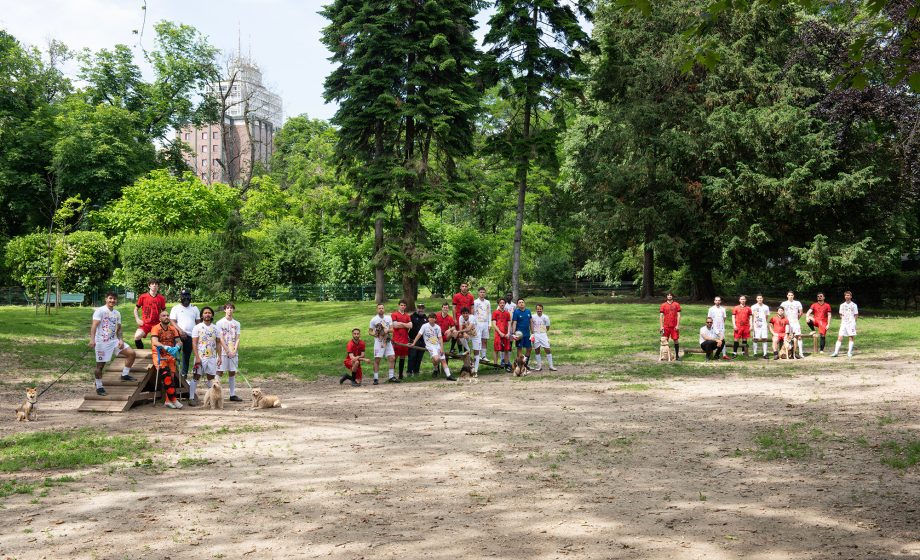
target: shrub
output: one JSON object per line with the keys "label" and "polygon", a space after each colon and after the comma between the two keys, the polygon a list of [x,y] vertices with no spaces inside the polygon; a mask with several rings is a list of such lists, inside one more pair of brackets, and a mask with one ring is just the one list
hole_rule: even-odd
{"label": "shrub", "polygon": [[[100,232],[84,231],[77,231],[66,236],[54,235],[51,244],[51,273],[59,278],[62,291],[87,293],[102,285],[112,272],[113,258],[110,242]],[[47,234],[31,234],[12,239],[7,245],[5,253],[5,261],[12,278],[23,286],[30,297],[34,297],[45,289],[40,278],[48,273],[49,262],[48,258],[49,246]]]}
{"label": "shrub", "polygon": [[214,266],[213,259],[217,249],[217,242],[213,235],[208,233],[177,233],[170,235],[134,235],[127,238],[121,247],[121,261],[127,286],[134,289],[139,293],[145,291],[148,278],[153,277],[158,278],[162,285],[161,289],[170,299],[181,288],[209,290]]}

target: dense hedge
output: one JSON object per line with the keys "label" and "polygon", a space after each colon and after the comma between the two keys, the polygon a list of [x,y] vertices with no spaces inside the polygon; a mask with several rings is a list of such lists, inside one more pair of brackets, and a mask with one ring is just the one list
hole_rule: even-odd
{"label": "dense hedge", "polygon": [[[62,291],[87,293],[103,285],[111,275],[113,264],[113,253],[112,246],[102,233],[89,231],[79,231],[65,236],[53,235],[50,245],[48,234],[33,234],[17,237],[10,240],[5,249],[4,261],[12,280],[22,285],[31,298],[44,289],[40,278],[48,273],[50,263],[51,273],[59,277]],[[51,253],[49,262],[49,248]]]}
{"label": "dense hedge", "polygon": [[166,236],[152,235],[139,235],[129,236],[124,242],[121,248],[121,261],[127,286],[140,292],[145,291],[148,278],[158,278],[163,285],[168,297],[172,295],[172,291],[183,288],[196,289],[208,289],[213,277],[212,270],[218,242],[213,234],[205,233],[177,233]]}

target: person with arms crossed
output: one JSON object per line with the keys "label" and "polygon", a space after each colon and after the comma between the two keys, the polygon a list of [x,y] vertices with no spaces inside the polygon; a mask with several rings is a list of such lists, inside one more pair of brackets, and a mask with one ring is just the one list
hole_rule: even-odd
{"label": "person with arms crossed", "polygon": [[785,338],[790,334],[789,322],[785,315],[785,309],[779,306],[775,316],[770,319],[769,324],[769,328],[772,339],[772,346],[775,360],[779,360],[779,347],[785,343]]}
{"label": "person with arms crossed", "polygon": [[154,365],[157,369],[157,374],[161,377],[165,393],[165,407],[173,409],[181,409],[183,406],[176,396],[176,387],[180,381],[176,378],[177,370],[176,356],[181,348],[181,340],[177,329],[171,325],[168,312],[164,310],[160,312],[159,323],[150,330],[151,342],[151,353]]}
{"label": "person with arms crossed", "polygon": [[725,324],[727,317],[727,313],[725,309],[722,305],[721,298],[717,295],[714,299],[714,305],[709,308],[707,316],[713,320],[713,329],[718,333],[719,337],[723,342],[720,346],[723,359],[730,359],[727,355],[727,347],[724,343],[725,329]]}
{"label": "person with arms crossed", "polygon": [[409,330],[412,326],[411,316],[406,313],[407,303],[403,300],[398,301],[398,310],[391,313],[392,326],[393,330],[392,341],[403,345],[393,344],[394,348],[395,356],[398,357],[398,379],[403,379],[403,375],[406,359],[409,353],[408,342],[409,344]]}
{"label": "person with arms crossed", "polygon": [[490,319],[492,314],[490,301],[486,297],[486,291],[484,287],[478,288],[478,297],[474,302],[472,310],[477,322],[478,335],[480,339],[480,359],[484,361],[488,362],[487,351],[489,336]]}
{"label": "person with arms crossed", "polygon": [[546,356],[550,371],[557,371],[553,363],[553,359],[548,333],[550,326],[550,320],[549,316],[544,314],[544,308],[542,304],[536,304],[536,315],[532,318],[533,330],[533,346],[536,358],[536,366],[535,371],[542,371],[542,365],[541,348]]}
{"label": "person with arms crossed", "polygon": [[452,377],[445,355],[443,338],[441,332],[440,326],[438,325],[434,314],[428,316],[428,322],[421,327],[413,342],[413,347],[420,339],[424,341],[425,346],[432,359],[435,373],[440,366],[445,371],[445,379],[448,381],[456,381],[456,378]]}
{"label": "person with arms crossed", "polygon": [[759,338],[763,345],[763,351],[762,355],[766,360],[768,353],[768,345],[766,341],[769,339],[769,307],[763,303],[764,299],[762,294],[757,294],[755,305],[751,306],[753,329],[753,354],[756,356],[758,352],[757,346]]}
{"label": "person with arms crossed", "polygon": [[742,354],[746,354],[751,331],[751,319],[752,311],[750,307],[746,305],[747,299],[745,295],[739,296],[739,305],[735,306],[732,313],[734,346],[733,347],[733,357],[737,357],[737,353],[740,339],[742,342]]}
{"label": "person with arms crossed", "polygon": [[195,358],[195,362],[192,379],[189,383],[189,405],[194,407],[199,405],[197,397],[197,385],[203,373],[206,377],[208,388],[210,388],[216,376],[222,361],[221,355],[222,345],[219,328],[213,323],[214,312],[211,307],[205,306],[201,312],[202,322],[195,325],[191,332],[191,344]]}
{"label": "person with arms crossed", "polygon": [[365,356],[366,346],[365,342],[361,338],[361,332],[359,328],[354,328],[352,331],[352,337],[346,345],[346,357],[343,363],[345,368],[349,370],[349,374],[344,374],[340,379],[340,385],[350,378],[352,387],[360,386],[363,379],[363,374],[360,362],[369,361]]}
{"label": "person with arms crossed", "polygon": [[114,355],[121,355],[125,357],[125,365],[122,370],[121,380],[125,382],[137,381],[130,374],[130,369],[136,358],[135,352],[123,341],[121,314],[115,307],[117,303],[117,293],[109,292],[106,296],[104,305],[94,310],[90,332],[89,347],[94,349],[96,360],[96,366],[94,374],[96,393],[101,396],[107,395],[102,380],[104,366],[111,360]]}
{"label": "person with arms crossed", "polygon": [[704,351],[706,361],[717,360],[724,346],[724,331],[718,331],[714,326],[714,322],[712,317],[707,317],[704,326],[700,328],[699,335],[699,340],[700,348]]}
{"label": "person with arms crossed", "polygon": [[395,361],[395,352],[391,341],[393,333],[393,322],[391,317],[385,316],[385,306],[382,304],[377,304],[377,314],[370,320],[369,327],[369,333],[374,339],[374,359],[373,374],[374,378],[373,385],[379,385],[379,372],[380,362],[382,358],[386,358],[389,366],[387,383],[399,383],[394,371]]}
{"label": "person with arms crossed", "polygon": [[[143,349],[143,340],[150,332],[154,326],[158,324],[160,312],[166,309],[166,304],[165,297],[158,292],[159,288],[159,280],[152,278],[148,282],[149,291],[143,294],[138,298],[134,312],[134,316],[138,327],[135,333],[135,345],[137,349]],[[140,315],[137,310],[141,311]]]}
{"label": "person with arms crossed", "polygon": [[[789,324],[789,335],[794,337],[793,344],[793,358],[801,359],[804,358],[802,336],[800,318],[803,314],[803,307],[799,301],[795,300],[795,293],[790,290],[787,294],[787,300],[779,304],[784,310],[784,314]],[[798,349],[798,357],[795,356],[796,345]]]}
{"label": "person with arms crossed", "polygon": [[517,308],[512,316],[511,331],[513,333],[521,332],[521,337],[516,339],[517,357],[521,356],[522,350],[526,352],[526,361],[529,365],[529,361],[532,347],[531,335],[532,329],[532,314],[530,310],[526,308],[526,304],[524,298],[519,298],[517,302]]}
{"label": "person with arms crossed", "polygon": [[182,361],[180,366],[180,370],[183,378],[187,378],[193,349],[193,345],[191,340],[194,327],[201,321],[200,313],[197,306],[191,305],[191,292],[187,289],[182,289],[180,293],[180,303],[173,306],[170,312],[170,320],[172,325],[178,330],[182,343]]}
{"label": "person with arms crossed", "polygon": [[831,357],[837,357],[839,353],[843,337],[849,337],[847,357],[853,357],[854,343],[856,334],[856,325],[859,313],[857,304],[852,301],[852,292],[847,290],[844,294],[845,301],[839,306],[839,312],[841,323],[839,330],[838,338],[835,345],[835,349]]}
{"label": "person with arms crossed", "polygon": [[816,297],[817,301],[810,306],[806,315],[806,322],[812,332],[817,328],[818,334],[820,338],[819,347],[819,352],[823,355],[826,343],[826,334],[830,327],[832,312],[831,306],[825,301],[825,297],[823,293],[819,292]]}
{"label": "person with arms crossed", "polygon": [[225,317],[219,320],[216,325],[220,333],[221,346],[223,351],[219,368],[219,374],[228,373],[229,400],[235,402],[243,401],[235,392],[235,378],[239,368],[239,358],[238,354],[241,332],[240,322],[234,319],[235,305],[231,302],[227,302],[224,307]]}
{"label": "person with arms crossed", "polygon": [[681,360],[679,349],[679,328],[681,313],[681,307],[679,303],[675,301],[673,293],[668,292],[666,296],[666,301],[660,305],[659,315],[660,329],[660,335],[673,340],[675,355],[677,361]]}
{"label": "person with arms crossed", "polygon": [[[412,345],[409,351],[408,368],[408,375],[419,375],[421,364],[425,350],[423,341]],[[427,323],[427,317],[424,303],[416,302],[416,309],[410,316],[410,321],[412,326],[408,333],[410,340],[415,340],[416,335],[423,325]]]}
{"label": "person with arms crossed", "polygon": [[499,298],[497,309],[492,314],[492,326],[494,333],[494,342],[495,360],[504,367],[510,366],[511,334],[509,330],[509,326],[511,319],[511,315],[506,309],[506,302],[504,298]]}

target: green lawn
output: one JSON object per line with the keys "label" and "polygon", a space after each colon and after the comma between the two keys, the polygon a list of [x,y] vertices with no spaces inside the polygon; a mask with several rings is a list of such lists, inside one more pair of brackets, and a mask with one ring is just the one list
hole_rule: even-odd
{"label": "green lawn", "polygon": [[[375,310],[372,302],[262,302],[239,304],[236,315],[242,326],[241,345],[241,369],[244,374],[258,377],[285,372],[307,380],[320,376],[339,374],[351,328],[360,327],[364,333]],[[573,364],[629,362],[622,358],[642,352],[657,356],[658,304],[616,303],[577,303],[552,299],[543,301],[552,320],[550,335],[557,363]],[[0,353],[5,361],[3,370],[12,371],[19,377],[41,378],[58,373],[85,351],[92,309],[68,307],[50,316],[26,307],[0,307]],[[860,323],[859,349],[864,355],[875,348],[916,350],[916,334],[920,329],[920,316],[865,311]],[[684,344],[696,346],[698,328],[704,321],[707,305],[683,305]],[[92,354],[86,354],[69,379],[88,379],[92,364]],[[120,308],[124,320],[130,323],[125,338],[130,342],[133,335],[133,318],[130,304]],[[428,308],[435,308],[438,302],[427,299]],[[529,301],[532,309],[536,301]]]}

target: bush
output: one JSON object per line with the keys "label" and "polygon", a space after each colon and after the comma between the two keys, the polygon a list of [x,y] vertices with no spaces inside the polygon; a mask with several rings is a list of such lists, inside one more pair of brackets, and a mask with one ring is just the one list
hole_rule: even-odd
{"label": "bush", "polygon": [[162,284],[161,289],[168,299],[177,295],[178,290],[182,288],[206,291],[211,288],[212,271],[214,267],[213,259],[217,249],[217,242],[214,236],[208,233],[177,233],[168,236],[158,235],[139,235],[129,236],[122,245],[121,252],[122,267],[127,286],[140,293],[146,290],[148,277],[158,278]]}
{"label": "bush", "polygon": [[283,221],[268,229],[266,240],[270,252],[268,256],[273,262],[276,275],[274,279],[277,283],[290,285],[316,282],[319,276],[321,254],[319,250],[311,244],[311,234],[304,225]]}
{"label": "bush", "polygon": [[[64,236],[54,235],[51,245],[51,273],[59,278],[62,291],[87,293],[102,285],[112,272],[113,256],[110,242],[100,232],[80,231]],[[5,262],[12,279],[22,285],[29,297],[35,297],[45,289],[40,278],[49,272],[49,247],[47,234],[31,234],[12,239],[7,245],[5,252]]]}

